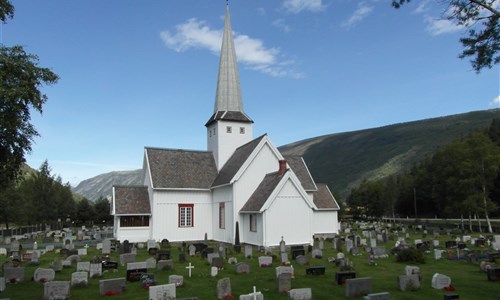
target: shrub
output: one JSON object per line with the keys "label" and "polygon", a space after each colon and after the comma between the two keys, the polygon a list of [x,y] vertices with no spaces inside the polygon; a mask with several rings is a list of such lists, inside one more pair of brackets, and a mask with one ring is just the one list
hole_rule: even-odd
{"label": "shrub", "polygon": [[420,250],[413,247],[410,248],[402,249],[396,253],[396,261],[399,262],[408,262],[420,264],[424,264],[425,262],[425,258],[423,254]]}

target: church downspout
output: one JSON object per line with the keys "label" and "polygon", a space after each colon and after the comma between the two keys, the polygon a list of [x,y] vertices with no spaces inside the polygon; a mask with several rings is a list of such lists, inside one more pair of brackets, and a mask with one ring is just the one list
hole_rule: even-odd
{"label": "church downspout", "polygon": [[266,228],[266,220],[265,216],[266,212],[264,212],[261,214],[262,220],[262,242],[263,246],[268,246],[267,243],[267,233],[265,229]]}

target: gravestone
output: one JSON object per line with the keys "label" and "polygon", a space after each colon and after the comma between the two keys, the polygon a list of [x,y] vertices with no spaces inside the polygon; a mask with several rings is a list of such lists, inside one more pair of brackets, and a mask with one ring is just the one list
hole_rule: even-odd
{"label": "gravestone", "polygon": [[134,263],[129,263],[127,264],[127,268],[126,275],[127,281],[139,281],[141,277],[141,275],[147,273],[147,271],[146,262],[138,262]]}
{"label": "gravestone", "polygon": [[157,262],[157,269],[160,270],[172,270],[173,268],[173,260],[161,260]]}
{"label": "gravestone", "polygon": [[219,253],[208,253],[207,256],[207,260],[210,265],[212,265],[212,259],[215,257],[219,258],[219,256],[220,258]]}
{"label": "gravestone", "polygon": [[232,294],[231,289],[231,284],[230,279],[226,277],[227,278],[220,279],[217,283],[216,293],[217,295],[217,299],[223,299],[228,296]]}
{"label": "gravestone", "polygon": [[281,264],[285,265],[290,263],[288,259],[288,254],[285,252],[281,253],[280,252]]}
{"label": "gravestone", "polygon": [[31,261],[30,265],[39,265],[39,263],[40,251],[37,250],[32,253]]}
{"label": "gravestone", "polygon": [[186,262],[186,257],[185,253],[178,253],[178,260],[181,264],[182,263]]}
{"label": "gravestone", "polygon": [[145,262],[146,262],[146,268],[149,269],[155,269],[157,264],[156,260],[153,258],[152,257],[148,258]]}
{"label": "gravestone", "polygon": [[324,239],[322,238],[320,238],[318,243],[318,247],[320,250],[324,250]]}
{"label": "gravestone", "polygon": [[298,264],[303,265],[304,265],[308,264],[308,260],[306,256],[304,255],[300,255],[295,258]]}
{"label": "gravestone", "polygon": [[312,292],[311,288],[300,288],[298,289],[292,289],[288,291],[288,298],[292,300],[311,300],[312,298]]}
{"label": "gravestone", "polygon": [[168,283],[171,284],[175,284],[176,288],[177,287],[183,286],[184,281],[184,277],[181,275],[170,275],[168,278]]}
{"label": "gravestone", "polygon": [[306,268],[306,275],[324,275],[325,273],[325,267],[323,266],[312,266],[314,267],[310,267]]}
{"label": "gravestone", "polygon": [[141,286],[146,289],[151,288],[149,287],[154,286],[156,285],[155,276],[154,274],[146,273],[142,273],[140,277]]}
{"label": "gravestone", "polygon": [[359,278],[347,279],[345,283],[346,288],[345,289],[345,296],[349,298],[354,297],[358,297],[366,295],[372,292],[372,279],[369,277],[365,277],[363,278]]}
{"label": "gravestone", "polygon": [[442,257],[442,250],[438,249],[434,249],[434,259],[437,260],[441,259]]}
{"label": "gravestone", "polygon": [[[157,261],[162,260],[169,260],[171,258],[170,255],[170,251],[168,250],[155,250],[156,252],[156,259]],[[158,249],[156,248],[150,248],[153,249]],[[151,252],[150,253],[151,255]]]}
{"label": "gravestone", "polygon": [[19,241],[15,240],[13,240],[10,245],[10,252],[12,253],[11,256],[18,256],[20,247],[20,245]]}
{"label": "gravestone", "polygon": [[291,280],[292,278],[291,273],[282,273],[277,276],[277,285],[278,291],[279,293],[284,292],[288,292],[290,289],[291,291]]}
{"label": "gravestone", "polygon": [[299,255],[305,255],[305,251],[303,246],[292,246],[291,249],[292,259],[296,259]]}
{"label": "gravestone", "polygon": [[102,254],[110,254],[111,252],[111,240],[109,239],[105,239],[102,243]]}
{"label": "gravestone", "polygon": [[283,237],[281,237],[281,240],[279,244],[280,249],[280,253],[282,253],[286,252],[286,244],[284,240],[283,241]]}
{"label": "gravestone", "polygon": [[126,288],[126,279],[124,278],[116,278],[112,279],[109,279],[99,280],[99,287],[100,295],[118,295],[124,292]]}
{"label": "gravestone", "polygon": [[51,281],[53,282],[48,282],[44,284],[44,299],[65,299],[69,298],[70,294],[70,282],[68,281]]}
{"label": "gravestone", "polygon": [[272,267],[272,257],[270,256],[260,256],[258,259],[259,263],[259,267]]}
{"label": "gravestone", "polygon": [[71,263],[69,264],[80,262],[81,259],[77,254],[73,254],[69,256],[65,259]]}
{"label": "gravestone", "polygon": [[71,286],[84,287],[86,287],[88,284],[88,272],[73,272],[71,278]]}
{"label": "gravestone", "polygon": [[6,287],[6,282],[5,277],[0,277],[0,292],[1,292],[5,291]]}
{"label": "gravestone", "polygon": [[125,254],[121,254],[120,257],[120,264],[123,266],[128,265],[126,264],[131,263],[135,262],[136,258],[136,255],[131,253],[127,253]]}
{"label": "gravestone", "polygon": [[214,267],[216,267],[220,270],[224,268],[224,263],[223,258],[219,257],[215,257],[213,258],[212,259],[212,264],[210,264]]}
{"label": "gravestone", "polygon": [[121,244],[119,252],[121,254],[131,253],[131,246],[129,241],[127,240],[126,240]]}
{"label": "gravestone", "polygon": [[55,272],[59,272],[63,269],[63,265],[61,260],[60,259],[56,259],[51,263],[50,268],[52,268]]}
{"label": "gravestone", "polygon": [[399,275],[398,278],[398,287],[400,291],[414,291],[420,289],[420,280],[419,275],[415,274],[407,275],[409,274],[405,275]]}
{"label": "gravestone", "polygon": [[293,278],[293,268],[290,266],[280,266],[275,269],[276,274],[276,278],[278,278],[280,274],[284,274],[285,273],[290,274]]}
{"label": "gravestone", "polygon": [[356,278],[356,272],[350,271],[340,271],[335,273],[335,281],[338,285],[342,285],[345,284],[346,280]]}
{"label": "gravestone", "polygon": [[6,282],[15,283],[19,282],[23,282],[25,278],[25,271],[24,267],[5,267],[3,273],[3,277],[5,278]]}
{"label": "gravestone", "polygon": [[253,247],[250,245],[245,245],[244,252],[245,250],[245,258],[251,258],[253,255]]}
{"label": "gravestone", "polygon": [[238,261],[236,257],[231,257],[228,259],[228,263],[231,264],[235,265],[239,262]]}
{"label": "gravestone", "polygon": [[6,256],[7,254],[7,249],[5,248],[0,248],[0,255],[2,256]]}
{"label": "gravestone", "polygon": [[494,267],[486,270],[488,280],[491,281],[500,281],[500,267]]}
{"label": "gravestone", "polygon": [[218,273],[218,268],[216,267],[211,267],[211,275],[212,277],[216,277]]}
{"label": "gravestone", "polygon": [[346,238],[345,243],[345,247],[347,252],[350,252],[351,248],[353,248],[354,247],[353,242],[353,240]]}
{"label": "gravestone", "polygon": [[102,276],[102,264],[100,263],[96,263],[98,264],[90,264],[89,274],[90,278],[97,278]]}
{"label": "gravestone", "polygon": [[376,248],[372,248],[372,252],[375,258],[387,258],[388,256],[387,252],[385,248],[386,247],[374,247]]}
{"label": "gravestone", "polygon": [[90,270],[90,262],[78,262],[77,265],[77,271],[84,271],[89,272]]}
{"label": "gravestone", "polygon": [[176,288],[175,284],[165,284],[161,285],[151,286],[149,289],[149,300],[172,300],[176,299]]}
{"label": "gravestone", "polygon": [[192,244],[188,246],[189,255],[192,256],[190,257],[195,256],[196,251],[196,247]]}
{"label": "gravestone", "polygon": [[102,269],[105,270],[117,270],[118,268],[118,262],[108,261],[103,261],[102,264]]}
{"label": "gravestone", "polygon": [[259,291],[260,292],[255,292],[247,294],[240,295],[239,300],[264,300],[264,298],[263,294]]}
{"label": "gravestone", "polygon": [[431,283],[432,287],[432,288],[440,290],[451,285],[451,278],[448,276],[441,274],[437,273],[433,275]]}
{"label": "gravestone", "polygon": [[405,266],[405,274],[408,275],[412,275],[417,274],[415,275],[420,275],[421,271],[420,273],[420,268],[416,266]]}
{"label": "gravestone", "polygon": [[323,255],[322,250],[318,249],[314,249],[311,253],[312,258],[321,259],[322,259]]}
{"label": "gravestone", "polygon": [[53,269],[37,268],[34,273],[33,278],[34,281],[36,282],[40,282],[45,283],[43,282],[53,281],[55,277],[55,272]]}
{"label": "gravestone", "polygon": [[83,256],[87,255],[87,249],[85,248],[80,248],[82,249],[77,249],[78,253],[79,256]]}
{"label": "gravestone", "polygon": [[373,238],[371,238],[370,241],[370,247],[373,247],[371,248],[377,247],[377,240]]}
{"label": "gravestone", "polygon": [[236,273],[240,274],[245,273],[250,273],[250,268],[249,264],[245,262],[241,262],[241,263],[236,264]]}
{"label": "gravestone", "polygon": [[161,240],[161,248],[166,249],[166,248],[170,248],[169,240],[168,239],[165,239]]}

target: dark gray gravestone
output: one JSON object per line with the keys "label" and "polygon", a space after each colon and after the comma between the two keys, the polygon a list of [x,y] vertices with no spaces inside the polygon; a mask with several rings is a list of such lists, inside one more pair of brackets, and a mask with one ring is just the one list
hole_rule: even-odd
{"label": "dark gray gravestone", "polygon": [[361,278],[347,279],[346,281],[345,296],[349,298],[356,297],[358,297],[366,295],[372,292],[372,279],[369,277],[363,277],[365,278]]}
{"label": "dark gray gravestone", "polygon": [[217,299],[223,299],[227,296],[232,294],[231,291],[231,286],[230,279],[226,277],[227,278],[220,279],[217,283],[217,287],[216,292],[217,290]]}
{"label": "dark gray gravestone", "polygon": [[157,262],[157,269],[160,270],[172,270],[173,268],[173,260],[161,260]]}
{"label": "dark gray gravestone", "polygon": [[3,277],[5,277],[6,282],[12,283],[23,282],[25,278],[25,271],[24,267],[18,267],[14,268],[9,267],[5,268],[4,267],[4,272]]}
{"label": "dark gray gravestone", "polygon": [[500,281],[500,267],[493,267],[495,268],[490,268],[486,270],[487,274],[487,277],[489,281]]}
{"label": "dark gray gravestone", "polygon": [[62,261],[60,259],[56,259],[51,263],[50,268],[51,268],[56,272],[60,272],[62,270],[63,266]]}
{"label": "dark gray gravestone", "polygon": [[300,265],[304,265],[308,264],[308,260],[306,256],[304,255],[300,255],[295,258],[295,259]]}
{"label": "dark gray gravestone", "polygon": [[250,273],[250,269],[249,264],[245,262],[241,262],[236,265],[236,273],[240,274],[243,273]]}
{"label": "dark gray gravestone", "polygon": [[224,263],[223,258],[219,257],[215,257],[213,258],[212,259],[212,264],[210,264],[214,267],[217,267],[219,270],[224,268]]}
{"label": "dark gray gravestone", "polygon": [[100,295],[104,295],[108,294],[113,295],[122,293],[125,290],[126,286],[126,279],[124,278],[113,278],[115,279],[110,279],[100,280],[99,283],[99,287]]}
{"label": "dark gray gravestone", "polygon": [[131,246],[129,241],[127,240],[125,240],[121,245],[120,250],[120,254],[132,253],[131,252]]}
{"label": "dark gray gravestone", "polygon": [[179,259],[178,259],[180,263],[182,263],[186,262],[186,257],[185,253],[179,253],[178,256]]}
{"label": "dark gray gravestone", "polygon": [[415,274],[410,274],[412,275],[399,275],[398,278],[398,287],[400,291],[411,291],[418,290],[420,287],[420,280],[419,275]]}
{"label": "dark gray gravestone", "polygon": [[280,275],[279,273],[277,280],[277,284],[278,292],[289,292],[287,291],[291,290],[291,273],[281,273]]}
{"label": "dark gray gravestone", "polygon": [[136,254],[129,253],[125,253],[120,255],[120,264],[123,266],[127,265],[129,263],[135,262],[136,258]]}
{"label": "dark gray gravestone", "polygon": [[342,285],[345,284],[346,280],[356,278],[356,272],[350,271],[341,271],[335,273],[335,281],[338,285]]}

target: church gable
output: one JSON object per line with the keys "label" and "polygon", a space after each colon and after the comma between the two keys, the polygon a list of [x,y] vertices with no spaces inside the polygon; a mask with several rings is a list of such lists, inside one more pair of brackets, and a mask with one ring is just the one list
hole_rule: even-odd
{"label": "church gable", "polygon": [[274,172],[266,175],[258,187],[251,196],[245,204],[241,209],[240,212],[260,212],[264,204],[268,200],[272,193],[283,177],[283,175],[278,172]]}
{"label": "church gable", "polygon": [[295,174],[301,183],[304,190],[309,191],[316,191],[317,187],[309,171],[305,162],[301,156],[284,156],[284,157],[288,164]]}
{"label": "church gable", "polygon": [[227,184],[229,184],[259,144],[266,135],[263,135],[236,149],[234,153],[224,165],[217,176],[212,185],[212,187],[215,187]]}
{"label": "church gable", "polygon": [[147,164],[149,171],[149,175],[151,178],[151,184],[153,188],[168,189],[204,189],[208,190],[217,175],[217,171],[212,153],[204,151],[196,151],[172,149],[146,148],[145,152]]}
{"label": "church gable", "polygon": [[151,213],[148,190],[146,186],[113,186],[113,209],[114,215],[150,215]]}

